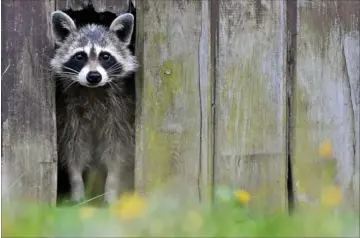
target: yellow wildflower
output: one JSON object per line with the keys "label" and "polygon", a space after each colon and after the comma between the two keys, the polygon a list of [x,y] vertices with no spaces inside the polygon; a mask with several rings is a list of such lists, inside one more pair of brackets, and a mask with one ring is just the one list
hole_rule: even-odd
{"label": "yellow wildflower", "polygon": [[327,186],[322,192],[321,201],[323,205],[328,206],[335,206],[339,204],[341,200],[341,192],[339,188],[335,186]]}
{"label": "yellow wildflower", "polygon": [[146,208],[146,202],[140,195],[136,194],[131,194],[127,193],[122,196],[121,197],[114,205],[114,210],[117,215],[120,219],[128,220],[136,218],[143,214]]}
{"label": "yellow wildflower", "polygon": [[323,158],[328,158],[332,156],[333,153],[332,148],[332,144],[330,140],[325,140],[327,141],[322,142],[319,147],[319,152],[320,156],[325,157]]}
{"label": "yellow wildflower", "polygon": [[236,199],[242,203],[248,203],[250,199],[251,198],[249,193],[247,191],[243,190],[237,190],[236,192],[235,190],[235,195]]}
{"label": "yellow wildflower", "polygon": [[87,219],[93,216],[94,212],[95,209],[93,207],[85,206],[87,207],[82,207],[80,210],[80,218],[83,220]]}

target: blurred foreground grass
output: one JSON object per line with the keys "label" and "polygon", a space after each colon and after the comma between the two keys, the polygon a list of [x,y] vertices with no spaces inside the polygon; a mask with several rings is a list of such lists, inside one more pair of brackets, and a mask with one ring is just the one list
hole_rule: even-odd
{"label": "blurred foreground grass", "polygon": [[54,208],[27,203],[15,204],[13,208],[9,206],[3,206],[2,217],[2,237],[8,237],[128,237],[132,236],[161,237],[185,237],[189,236],[198,237],[326,237],[359,237],[359,214],[341,213],[335,210],[332,198],[328,199],[328,204],[315,210],[311,209],[296,212],[290,216],[284,211],[280,212],[265,213],[260,209],[250,209],[251,195],[242,190],[232,191],[224,188],[216,192],[216,202],[211,206],[207,204],[185,204],[182,199],[163,196],[158,194],[144,198],[136,194],[128,194],[121,197],[119,201],[106,208],[93,207],[86,204],[78,206],[62,206]]}

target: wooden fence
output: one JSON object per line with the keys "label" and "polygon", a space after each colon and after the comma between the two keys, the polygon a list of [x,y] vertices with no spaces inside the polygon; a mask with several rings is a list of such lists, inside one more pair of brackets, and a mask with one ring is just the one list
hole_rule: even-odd
{"label": "wooden fence", "polygon": [[[343,204],[359,210],[360,104],[360,2],[350,0],[287,0],[137,0],[136,53],[141,66],[137,74],[137,90],[138,96],[137,119],[136,188],[145,193],[157,188],[166,188],[172,193],[192,195],[202,200],[212,197],[213,188],[224,186],[247,189],[257,201],[264,201],[273,207],[285,207],[289,200],[316,204],[321,197],[324,185],[339,184],[343,197]],[[53,10],[70,7],[75,10],[81,8],[87,0],[18,0],[2,2],[2,181],[3,196],[11,192],[51,203],[56,201],[56,137],[53,81],[46,77],[46,71],[40,66],[53,54],[49,16]],[[100,0],[92,2],[98,11],[123,12],[127,7],[127,0]]]}

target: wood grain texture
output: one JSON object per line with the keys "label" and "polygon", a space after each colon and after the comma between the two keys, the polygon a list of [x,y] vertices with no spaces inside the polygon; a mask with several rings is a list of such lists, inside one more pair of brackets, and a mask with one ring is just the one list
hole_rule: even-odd
{"label": "wood grain texture", "polygon": [[98,12],[110,11],[116,14],[122,13],[127,11],[129,0],[56,0],[57,9],[61,9],[62,10],[67,9],[71,9],[77,11],[81,10],[86,6],[91,3],[94,7],[94,9]]}
{"label": "wood grain texture", "polygon": [[285,87],[286,21],[286,12],[283,1],[254,1],[222,0],[219,7],[220,13],[217,68],[216,109],[215,162],[215,183],[217,187],[224,185],[247,190],[254,196],[254,201],[263,201],[275,208],[284,209],[286,193],[285,189],[286,171],[285,142]]}
{"label": "wood grain texture", "polygon": [[[298,20],[296,82],[295,99],[296,113],[294,167],[294,174],[299,204],[319,204],[324,186],[339,185],[341,189],[344,205],[349,205],[358,210],[359,206],[359,129],[360,97],[359,52],[360,3],[356,1],[340,0],[342,1],[298,1]],[[329,158],[320,155],[331,147],[332,153]],[[322,142],[327,142],[329,146],[321,147]]]}
{"label": "wood grain texture", "polygon": [[23,0],[1,1],[2,9],[2,57],[1,61],[2,69],[2,153],[2,196],[5,201],[14,201],[18,198],[29,199],[54,205],[56,198],[57,162],[55,112],[55,100],[54,83],[48,73],[50,55],[52,48],[49,20],[51,11],[55,8],[54,1]]}
{"label": "wood grain texture", "polygon": [[137,51],[143,65],[138,74],[139,85],[143,85],[139,123],[137,133],[137,160],[136,177],[138,190],[146,193],[158,189],[164,189],[185,198],[190,197],[200,198],[207,195],[208,171],[208,159],[211,155],[208,152],[210,142],[208,138],[211,125],[209,118],[211,114],[211,84],[209,71],[210,67],[210,34],[209,1],[197,1],[173,0],[163,1],[145,0],[136,2],[138,21],[138,35],[144,35],[137,37]]}

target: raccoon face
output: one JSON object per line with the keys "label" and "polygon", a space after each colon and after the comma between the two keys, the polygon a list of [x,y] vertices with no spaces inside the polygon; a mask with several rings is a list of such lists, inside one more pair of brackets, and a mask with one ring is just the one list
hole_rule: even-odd
{"label": "raccoon face", "polygon": [[52,28],[55,38],[55,43],[57,47],[55,54],[51,62],[51,67],[61,80],[69,79],[87,87],[99,87],[116,80],[123,78],[136,70],[137,64],[134,56],[132,56],[128,48],[133,30],[134,23],[134,19],[133,15],[128,13],[118,16],[112,23],[109,28],[100,25],[90,24],[84,26],[78,29],[72,19],[66,13],[59,11],[52,12]]}

